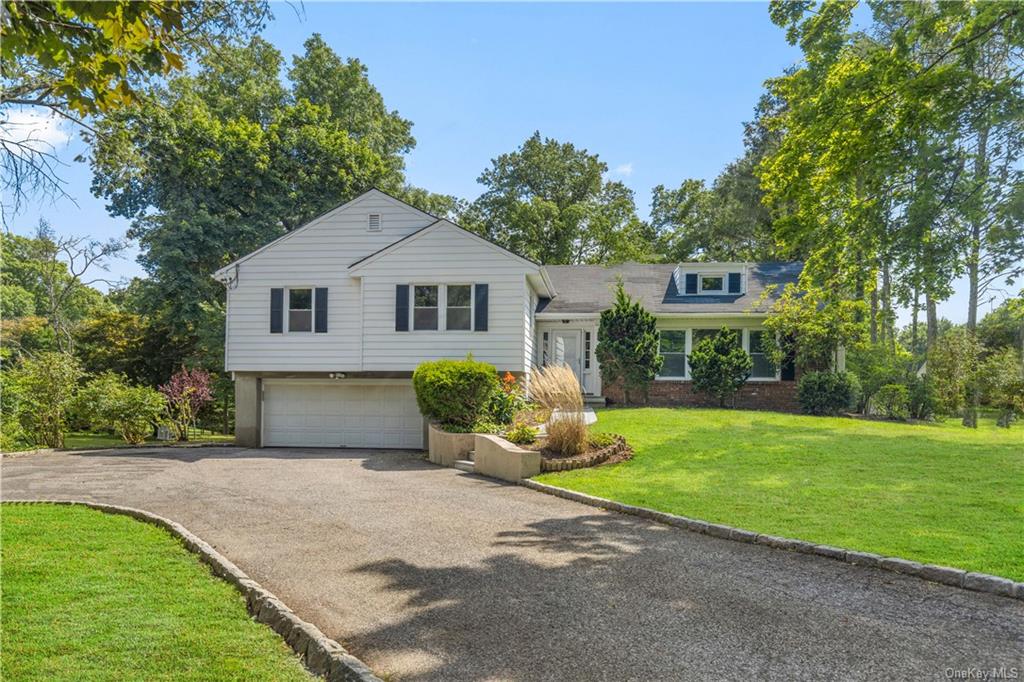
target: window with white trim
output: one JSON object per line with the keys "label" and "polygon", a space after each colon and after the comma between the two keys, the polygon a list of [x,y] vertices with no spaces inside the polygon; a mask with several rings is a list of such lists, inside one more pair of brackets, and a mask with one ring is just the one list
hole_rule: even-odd
{"label": "window with white trim", "polygon": [[414,297],[412,313],[413,317],[413,330],[438,330],[439,326],[438,291],[439,287],[435,285],[414,285]]}
{"label": "window with white trim", "polygon": [[472,329],[473,289],[472,285],[446,285],[446,308],[445,312],[446,320],[445,329],[450,330],[457,330],[468,331]]}
{"label": "window with white trim", "polygon": [[776,369],[765,353],[763,347],[763,343],[766,332],[762,330],[750,330],[748,333],[748,351],[753,361],[753,365],[750,377],[753,378],[774,379],[777,375]]}
{"label": "window with white trim", "polygon": [[669,378],[686,378],[686,330],[661,330],[659,336],[659,352],[663,359],[663,364],[658,377]]}
{"label": "window with white trim", "polygon": [[313,307],[313,290],[309,288],[288,289],[288,332],[312,332]]}

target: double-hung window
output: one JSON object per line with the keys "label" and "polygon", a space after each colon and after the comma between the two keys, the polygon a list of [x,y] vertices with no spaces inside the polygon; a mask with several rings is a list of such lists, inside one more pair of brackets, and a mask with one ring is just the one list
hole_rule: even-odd
{"label": "double-hung window", "polygon": [[288,289],[288,332],[312,332],[313,307],[313,290],[309,288]]}
{"label": "double-hung window", "polygon": [[776,379],[776,369],[763,350],[763,344],[766,332],[762,330],[750,330],[748,333],[748,351],[753,361],[753,365],[750,378],[772,379]]}
{"label": "double-hung window", "polygon": [[450,330],[460,330],[467,331],[472,329],[472,308],[473,298],[471,285],[446,285],[446,307],[445,314],[446,320],[445,329]]}
{"label": "double-hung window", "polygon": [[686,376],[686,330],[661,330],[660,334],[659,351],[663,359],[663,365],[659,373],[659,377],[682,378]]}
{"label": "double-hung window", "polygon": [[413,330],[437,330],[439,317],[438,298],[439,287],[435,285],[415,285],[414,290],[413,323]]}

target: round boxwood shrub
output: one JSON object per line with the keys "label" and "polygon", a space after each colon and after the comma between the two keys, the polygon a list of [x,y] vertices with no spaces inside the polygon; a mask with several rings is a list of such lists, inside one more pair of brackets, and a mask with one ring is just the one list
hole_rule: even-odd
{"label": "round boxwood shrub", "polygon": [[804,413],[815,415],[835,415],[850,408],[858,400],[859,383],[854,375],[846,372],[807,372],[801,378],[798,385],[798,400]]}
{"label": "round boxwood shrub", "polygon": [[425,417],[440,424],[466,428],[472,426],[481,419],[492,396],[499,388],[497,373],[494,367],[487,363],[476,361],[469,357],[464,360],[440,360],[421,363],[413,374],[413,384],[420,410]]}

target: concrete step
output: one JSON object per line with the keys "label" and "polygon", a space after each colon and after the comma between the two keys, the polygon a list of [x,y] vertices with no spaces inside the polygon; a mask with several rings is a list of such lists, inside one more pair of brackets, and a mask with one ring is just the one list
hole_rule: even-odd
{"label": "concrete step", "polygon": [[607,402],[606,398],[602,396],[584,395],[584,404],[588,406],[598,406],[602,407],[606,406]]}
{"label": "concrete step", "polygon": [[456,460],[454,463],[454,467],[462,471],[470,473],[474,473],[475,467],[473,461],[469,460]]}
{"label": "concrete step", "polygon": [[467,459],[470,461],[475,461],[474,456],[475,458],[475,450],[470,450],[467,455]]}

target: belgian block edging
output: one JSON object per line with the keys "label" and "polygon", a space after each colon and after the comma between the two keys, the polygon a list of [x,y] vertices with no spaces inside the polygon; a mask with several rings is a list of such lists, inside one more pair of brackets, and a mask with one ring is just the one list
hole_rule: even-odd
{"label": "belgian block edging", "polygon": [[179,523],[140,509],[85,501],[53,500],[5,500],[3,504],[42,504],[83,506],[107,513],[125,515],[162,528],[180,539],[188,550],[198,555],[203,562],[209,565],[212,573],[230,583],[245,597],[247,609],[254,619],[275,631],[302,660],[309,671],[332,682],[382,682],[364,663],[350,654],[337,642],[324,635],[316,626],[301,619],[284,604],[211,546]]}
{"label": "belgian block edging", "polygon": [[951,586],[1024,600],[1024,583],[989,574],[965,571],[957,568],[921,563],[895,557],[885,557],[875,554],[764,534],[622,503],[565,489],[524,478],[519,483],[528,488],[591,506],[640,517],[668,525],[729,540],[766,545],[770,547],[825,557],[856,565],[878,568]]}

